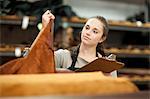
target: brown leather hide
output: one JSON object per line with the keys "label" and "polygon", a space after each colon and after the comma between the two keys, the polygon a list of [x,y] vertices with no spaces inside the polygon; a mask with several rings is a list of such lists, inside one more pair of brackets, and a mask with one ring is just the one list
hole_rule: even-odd
{"label": "brown leather hide", "polygon": [[[87,96],[92,95],[90,96],[96,95],[100,96],[101,95],[112,95],[121,94],[134,93],[139,92],[138,88],[131,82],[126,78],[116,78],[108,77],[103,75],[102,72],[89,72],[83,73],[69,73],[47,74],[43,74],[19,75],[4,75],[0,76],[0,87],[1,91],[0,93],[0,97],[10,97],[9,99],[15,99],[10,96],[18,96],[20,97],[16,99],[19,99],[26,96],[37,96],[39,99],[38,95],[39,96],[62,96],[66,95],[73,96],[79,95],[83,96]],[[90,98],[86,97],[82,99],[96,99],[94,98]],[[106,98],[96,98],[97,99],[108,99]],[[64,99],[69,99],[70,97],[68,98],[61,98]],[[134,99],[130,97],[129,99]],[[111,99],[116,99],[115,97]],[[77,97],[74,99],[78,99]],[[119,99],[122,97],[118,98],[117,99]],[[43,99],[44,98],[39,98],[41,99]],[[126,99],[127,98],[122,98],[124,99]],[[58,98],[53,98],[56,99]]]}
{"label": "brown leather hide", "polygon": [[54,73],[55,71],[54,63],[54,59],[53,42],[53,37],[52,33],[53,27],[53,23],[51,20],[50,22],[46,27],[42,29],[33,43],[31,47],[31,49],[27,56],[13,60],[1,66],[0,67],[0,74],[26,74],[43,73]]}

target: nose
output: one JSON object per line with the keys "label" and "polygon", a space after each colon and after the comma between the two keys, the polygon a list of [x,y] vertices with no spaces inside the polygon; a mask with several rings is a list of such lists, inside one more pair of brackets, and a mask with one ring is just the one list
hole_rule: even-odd
{"label": "nose", "polygon": [[89,37],[90,33],[90,30],[87,30],[86,32],[86,36],[87,34]]}

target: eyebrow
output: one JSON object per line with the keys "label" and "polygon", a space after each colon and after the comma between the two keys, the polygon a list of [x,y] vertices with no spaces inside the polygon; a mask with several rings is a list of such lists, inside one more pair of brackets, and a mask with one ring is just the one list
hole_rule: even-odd
{"label": "eyebrow", "polygon": [[95,30],[99,30],[100,29],[94,28]]}
{"label": "eyebrow", "polygon": [[90,27],[89,26],[88,23],[86,26]]}
{"label": "eyebrow", "polygon": [[[99,29],[95,28],[93,29],[100,31]],[[86,26],[90,27],[91,26],[87,24]]]}

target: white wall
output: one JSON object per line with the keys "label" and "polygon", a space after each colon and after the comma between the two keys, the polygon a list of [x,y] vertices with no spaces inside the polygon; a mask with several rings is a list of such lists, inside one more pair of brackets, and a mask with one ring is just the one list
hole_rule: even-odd
{"label": "white wall", "polygon": [[119,20],[124,20],[129,16],[133,15],[139,12],[144,10],[144,6],[142,5],[129,4],[120,2],[114,2],[110,0],[110,1],[94,0],[64,0],[64,4],[70,5],[72,7],[73,11],[75,11],[77,15],[81,17],[85,17],[88,18],[93,16],[100,15],[104,16],[106,19]]}

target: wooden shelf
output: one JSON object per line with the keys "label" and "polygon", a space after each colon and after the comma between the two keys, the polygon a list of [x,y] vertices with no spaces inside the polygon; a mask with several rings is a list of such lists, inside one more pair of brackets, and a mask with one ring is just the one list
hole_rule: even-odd
{"label": "wooden shelf", "polygon": [[148,69],[144,69],[144,65],[143,68],[136,68],[128,69],[130,68],[120,69],[118,71],[118,76],[121,77],[126,77],[127,78],[134,83],[139,87],[143,86],[142,89],[144,86],[145,89],[149,89],[150,75],[150,73]]}
{"label": "wooden shelf", "polygon": [[[17,25],[21,25],[23,18],[24,17],[20,17],[15,15],[10,15],[12,16],[0,16],[0,24],[4,24]],[[32,16],[29,16],[29,25],[35,25],[37,20],[36,17]]]}
{"label": "wooden shelf", "polygon": [[[138,48],[129,49],[121,48],[123,49],[115,48],[106,48],[105,51],[107,53],[113,53],[117,55],[117,57],[149,57],[150,55],[150,49],[146,48],[142,50]],[[15,48],[18,47],[21,49],[22,52],[26,47],[30,47],[29,46],[21,45],[16,46],[18,45],[6,45],[2,47],[1,45],[0,50],[0,56],[3,55],[1,56],[8,55],[9,55],[8,53],[14,53],[15,52]],[[13,54],[10,54],[11,55]]]}
{"label": "wooden shelf", "polygon": [[0,48],[0,57],[4,56],[8,56],[9,57],[14,56],[15,58],[15,50],[16,48],[20,48],[21,52],[21,54],[22,56],[24,52],[23,52],[26,47],[28,47],[28,46],[16,44],[17,45],[1,45]]}
{"label": "wooden shelf", "polygon": [[[144,69],[144,67],[145,66],[140,66],[143,67],[143,68],[123,68],[118,70],[119,73],[125,74],[129,75],[127,74],[140,75],[149,75],[150,77],[150,71],[148,69]],[[133,67],[134,67],[134,66],[133,65]]]}
{"label": "wooden shelf", "polygon": [[112,48],[108,48],[110,49],[105,49],[105,52],[108,53],[113,53],[117,55],[119,57],[149,57],[150,55],[150,49],[147,48],[142,50],[138,48],[130,49],[126,49]]}
{"label": "wooden shelf", "polygon": [[[116,30],[131,31],[138,31],[149,32],[150,30],[150,23],[145,23],[138,25],[138,24],[134,22],[133,24],[133,22],[125,21],[120,21],[108,20],[108,22],[110,26],[110,30]],[[74,17],[70,18],[70,19],[63,17],[62,19],[63,21],[61,25],[64,27],[68,27],[68,26],[81,28],[82,26],[83,28],[84,24],[87,20],[86,18],[80,19],[82,18]],[[23,17],[18,17],[20,16],[11,15],[13,16],[0,16],[0,24],[6,24],[19,25],[21,24]],[[30,19],[29,24],[31,25],[35,25],[37,20],[36,17],[32,16],[29,16],[29,21]]]}
{"label": "wooden shelf", "polygon": [[[137,32],[135,31],[149,32],[150,30],[150,23],[140,23],[125,21],[118,21],[108,20],[108,24],[110,25],[110,30],[118,30],[129,31],[133,31]],[[70,20],[66,18],[63,18],[63,21],[62,26],[65,28],[71,26],[71,27],[75,27],[79,28],[83,27],[85,23],[87,20],[88,19],[80,19],[76,17],[74,19],[74,17],[70,19]]]}

